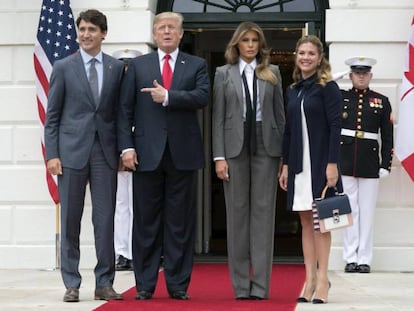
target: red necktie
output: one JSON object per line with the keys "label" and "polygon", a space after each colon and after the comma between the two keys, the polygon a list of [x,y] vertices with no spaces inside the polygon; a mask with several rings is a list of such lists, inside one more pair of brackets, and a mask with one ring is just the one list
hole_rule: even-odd
{"label": "red necktie", "polygon": [[162,73],[162,77],[163,85],[165,89],[169,90],[171,86],[172,75],[172,71],[171,67],[169,63],[169,59],[172,57],[168,54],[166,54],[164,58],[164,61]]}

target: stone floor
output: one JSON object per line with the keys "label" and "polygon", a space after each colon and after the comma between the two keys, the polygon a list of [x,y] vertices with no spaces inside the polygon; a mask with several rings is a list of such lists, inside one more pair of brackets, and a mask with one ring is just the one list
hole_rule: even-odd
{"label": "stone floor", "polygon": [[[329,295],[329,303],[324,305],[315,305],[308,303],[298,305],[296,311],[315,310],[370,310],[381,311],[414,310],[414,273],[394,272],[373,272],[369,274],[346,274],[341,271],[330,271],[330,278],[332,285]],[[60,271],[56,270],[0,270],[0,310],[9,311],[41,310],[50,311],[64,311],[68,310],[79,311],[90,311],[104,302],[93,300],[94,285],[93,270],[82,270],[83,281],[80,290],[80,303],[62,303],[64,288],[60,276]],[[134,282],[133,272],[117,272],[114,287],[118,292],[122,292],[133,286]]]}

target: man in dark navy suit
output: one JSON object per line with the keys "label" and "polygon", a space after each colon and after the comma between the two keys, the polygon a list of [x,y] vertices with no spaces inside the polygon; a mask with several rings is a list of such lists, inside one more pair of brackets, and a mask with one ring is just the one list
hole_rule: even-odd
{"label": "man in dark navy suit", "polygon": [[353,85],[352,89],[342,91],[343,99],[343,106],[341,140],[341,168],[344,191],[348,194],[352,208],[353,220],[353,226],[344,229],[344,248],[343,257],[346,262],[344,271],[348,273],[356,272],[363,273],[369,273],[373,254],[373,232],[375,212],[379,183],[379,178],[385,177],[390,173],[393,151],[393,122],[391,105],[387,97],[370,89],[369,84],[372,78],[371,68],[376,63],[375,59],[364,57],[353,57],[344,62],[352,68],[349,76]]}
{"label": "man in dark navy suit", "polygon": [[182,22],[183,18],[180,13],[164,12],[154,18],[153,35],[159,50],[131,60],[122,86],[118,119],[118,129],[119,147],[124,165],[134,171],[134,185],[133,260],[137,291],[136,299],[150,299],[155,291],[161,255],[163,256],[167,289],[171,298],[185,300],[189,299],[187,292],[191,276],[193,260],[196,201],[197,170],[203,167],[205,162],[201,132],[196,113],[208,105],[210,85],[205,60],[179,51],[178,47],[183,34]]}

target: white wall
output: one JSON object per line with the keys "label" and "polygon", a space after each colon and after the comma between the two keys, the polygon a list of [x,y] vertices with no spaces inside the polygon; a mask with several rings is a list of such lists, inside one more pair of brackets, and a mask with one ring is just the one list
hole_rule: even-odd
{"label": "white wall", "polygon": [[[0,268],[54,268],[56,263],[55,256],[55,207],[48,193],[45,180],[45,171],[40,148],[40,130],[35,97],[33,62],[33,48],[42,0],[1,0],[0,6],[0,112]],[[414,5],[413,0],[332,0],[327,15],[326,38],[330,45],[330,59],[335,73],[347,69],[343,62],[348,57],[354,55],[367,55],[377,59],[378,63],[373,70],[375,76],[370,87],[389,96],[393,106],[397,131],[398,127],[398,102],[404,57],[404,49],[408,36]],[[414,219],[414,185],[395,158],[391,175],[381,182],[376,219],[374,269],[387,270],[414,270],[414,228],[411,224]],[[152,21],[157,0],[70,0],[75,17],[81,11],[88,8],[98,8],[107,15],[109,24],[108,35],[103,48],[108,53],[123,48],[135,48],[145,53],[150,51]],[[92,228],[90,221],[90,205],[88,197],[82,226],[81,245],[82,249],[81,267],[92,267],[95,262]],[[331,269],[343,269],[341,233],[334,233],[330,265]],[[338,81],[341,87],[350,87],[349,78]]]}
{"label": "white wall", "polygon": [[[395,128],[395,134],[398,130],[398,120],[399,92],[406,54],[405,49],[409,35],[410,27],[414,12],[414,1],[410,0],[377,1],[367,0],[332,0],[326,15],[326,40],[329,45],[329,56],[334,72],[347,70],[344,60],[352,56],[364,56],[376,58],[378,62],[373,68],[373,79],[369,87],[388,96],[392,104]],[[376,213],[374,241],[374,259],[372,264],[373,268],[379,270],[414,271],[414,226],[410,224],[414,219],[414,184],[409,178],[396,157],[394,157],[391,175],[387,178],[380,181],[380,190]],[[330,269],[343,269],[344,263],[342,259],[342,235],[338,231],[333,238],[333,248],[330,263]],[[351,88],[349,77],[338,81],[341,88]]]}

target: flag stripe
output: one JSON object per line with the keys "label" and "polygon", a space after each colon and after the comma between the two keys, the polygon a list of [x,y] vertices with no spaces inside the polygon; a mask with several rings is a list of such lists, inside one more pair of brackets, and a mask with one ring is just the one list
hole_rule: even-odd
{"label": "flag stripe", "polygon": [[41,100],[40,102],[39,97],[37,97],[38,109],[39,118],[41,122],[42,126],[45,122],[46,116],[46,113],[43,106]]}
{"label": "flag stripe", "polygon": [[34,58],[34,63],[35,71],[37,78],[37,82],[39,82],[40,83],[36,86],[39,87],[40,85],[41,89],[36,91],[43,91],[45,94],[47,100],[47,97],[49,82],[47,77],[44,71],[42,66],[39,62],[37,56],[36,58],[36,54]]}
{"label": "flag stripe", "polygon": [[[57,185],[57,179],[56,177],[52,175],[46,170],[45,175],[46,173],[46,180],[48,187],[49,192],[53,201],[57,204],[59,203],[59,197]],[[43,158],[45,159],[45,150],[43,142],[41,145],[42,149]],[[45,163],[46,165],[46,160]]]}
{"label": "flag stripe", "polygon": [[[36,98],[41,128],[41,150],[46,165],[46,152],[44,144],[44,127],[46,120],[48,97],[49,82],[53,67],[54,62],[59,60],[77,51],[78,47],[76,40],[76,30],[72,12],[69,0],[43,0],[41,8],[33,58],[36,77]],[[49,192],[53,201],[58,204],[59,200],[56,176],[52,176],[46,169],[46,180]]]}

